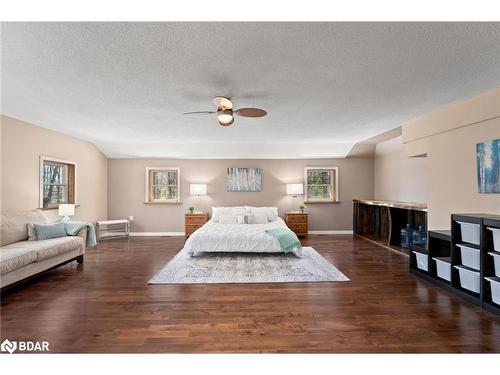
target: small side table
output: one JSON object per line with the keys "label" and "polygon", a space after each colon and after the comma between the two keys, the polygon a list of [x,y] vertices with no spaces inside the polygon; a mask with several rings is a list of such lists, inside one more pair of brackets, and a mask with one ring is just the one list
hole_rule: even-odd
{"label": "small side table", "polygon": [[308,236],[308,213],[299,211],[285,212],[285,221],[287,226],[294,232],[295,232],[298,237],[302,237],[307,238]]}
{"label": "small side table", "polygon": [[98,243],[102,239],[106,238],[110,238],[123,237],[128,238],[130,233],[130,221],[125,219],[121,220],[105,220],[97,221],[96,226],[96,235]]}
{"label": "small side table", "polygon": [[202,227],[208,220],[208,213],[204,212],[195,213],[197,212],[193,213],[186,213],[185,216],[185,236],[186,238],[190,236],[193,232]]}

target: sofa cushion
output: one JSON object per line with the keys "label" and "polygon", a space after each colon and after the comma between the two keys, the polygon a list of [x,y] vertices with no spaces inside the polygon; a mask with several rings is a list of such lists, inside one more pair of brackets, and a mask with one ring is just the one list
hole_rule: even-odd
{"label": "sofa cushion", "polygon": [[36,249],[37,255],[37,261],[41,261],[58,255],[67,252],[80,248],[84,248],[83,238],[76,236],[69,236],[65,237],[50,239],[41,241],[37,241],[45,244]]}
{"label": "sofa cushion", "polygon": [[30,211],[23,211],[3,212],[1,216],[0,227],[0,234],[1,240],[0,245],[3,246],[15,243],[15,242],[27,240],[28,236],[27,227],[27,223],[48,223],[49,221],[43,210],[38,209]]}
{"label": "sofa cushion", "polygon": [[14,247],[9,249],[3,248],[0,251],[0,274],[5,274],[12,271],[16,270],[36,261],[37,257],[37,253],[32,249],[21,247]]}
{"label": "sofa cushion", "polygon": [[[42,261],[60,254],[84,247],[83,239],[78,236],[69,236],[65,237],[36,241],[22,241],[1,248],[0,252],[2,255],[0,262],[2,266],[2,273],[4,273],[4,253],[5,255],[5,259],[8,259],[8,254],[18,252],[25,252],[23,253],[33,252],[35,256],[34,261]],[[5,272],[9,272],[15,269],[10,266],[5,266],[6,269],[11,269]],[[19,267],[16,268],[21,268],[24,264]]]}

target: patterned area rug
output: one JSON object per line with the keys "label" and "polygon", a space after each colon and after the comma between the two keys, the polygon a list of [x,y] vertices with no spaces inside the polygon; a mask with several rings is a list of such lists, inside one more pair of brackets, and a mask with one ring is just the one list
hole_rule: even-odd
{"label": "patterned area rug", "polygon": [[302,257],[300,258],[291,253],[287,254],[275,253],[262,254],[252,253],[203,253],[192,257],[183,249],[148,282],[151,284],[188,284],[211,283],[264,283],[299,282],[350,281],[347,277],[311,247],[304,247]]}

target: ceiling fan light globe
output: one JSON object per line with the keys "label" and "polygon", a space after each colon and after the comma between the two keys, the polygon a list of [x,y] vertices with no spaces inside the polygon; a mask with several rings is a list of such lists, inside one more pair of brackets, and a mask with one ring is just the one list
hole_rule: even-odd
{"label": "ceiling fan light globe", "polygon": [[220,125],[225,126],[231,125],[234,121],[233,111],[229,109],[223,109],[218,111],[218,120]]}
{"label": "ceiling fan light globe", "polygon": [[223,126],[227,126],[231,125],[234,121],[234,117],[231,115],[227,114],[223,114],[218,116],[219,124]]}
{"label": "ceiling fan light globe", "polygon": [[230,114],[220,114],[218,117],[219,122],[225,123],[229,123],[229,122],[233,121],[234,117]]}

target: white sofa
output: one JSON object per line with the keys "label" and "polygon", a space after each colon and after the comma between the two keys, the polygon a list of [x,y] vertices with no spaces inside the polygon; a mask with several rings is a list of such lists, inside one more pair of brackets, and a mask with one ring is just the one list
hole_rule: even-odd
{"label": "white sofa", "polygon": [[1,236],[0,259],[0,287],[4,290],[23,280],[30,278],[43,272],[74,260],[82,264],[85,251],[87,228],[81,229],[77,236],[71,236],[42,240],[28,240],[27,223],[40,224],[49,222],[47,217],[41,209],[29,211],[4,212],[1,216],[0,231]]}

